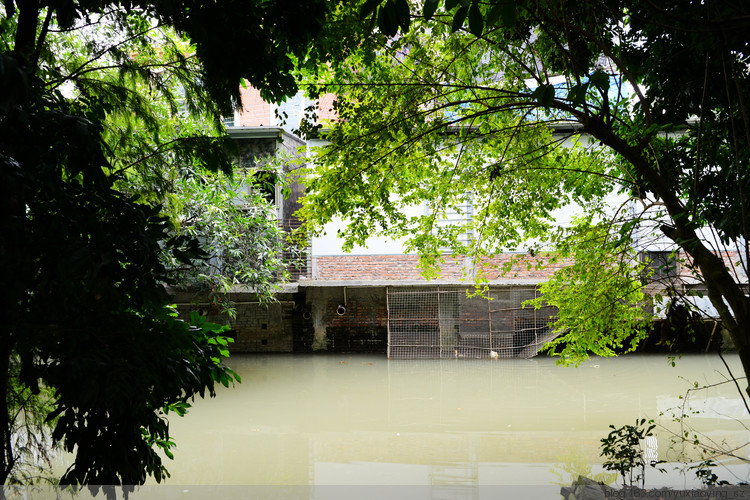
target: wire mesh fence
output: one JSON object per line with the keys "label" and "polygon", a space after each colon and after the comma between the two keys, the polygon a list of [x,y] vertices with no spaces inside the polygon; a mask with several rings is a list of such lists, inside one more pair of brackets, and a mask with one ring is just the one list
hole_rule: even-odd
{"label": "wire mesh fence", "polygon": [[483,295],[468,296],[466,287],[434,287],[388,288],[387,293],[388,317],[388,358],[394,359],[474,358],[515,357],[527,358],[536,355],[546,342],[554,338],[549,323],[556,313],[555,308],[548,306],[537,309],[529,306],[523,307],[524,302],[537,297],[538,292],[534,286],[525,287],[493,287]]}

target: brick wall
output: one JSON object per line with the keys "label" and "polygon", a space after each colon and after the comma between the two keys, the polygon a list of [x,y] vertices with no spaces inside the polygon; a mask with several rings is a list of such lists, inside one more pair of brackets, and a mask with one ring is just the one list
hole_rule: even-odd
{"label": "brick wall", "polygon": [[237,294],[231,299],[235,302],[236,316],[232,318],[225,314],[219,314],[216,308],[205,302],[179,295],[175,298],[179,315],[182,319],[189,320],[191,311],[196,311],[205,316],[209,321],[231,327],[230,336],[236,340],[229,346],[232,352],[293,352],[295,344],[295,332],[303,332],[304,328],[301,310],[297,307],[293,296],[286,294],[279,296],[277,303],[263,304],[258,303],[251,294]]}
{"label": "brick wall", "polygon": [[[424,280],[418,267],[419,259],[418,255],[339,255],[335,256],[312,256],[313,279],[322,280]],[[522,254],[506,254],[486,259],[482,263],[482,268],[486,277],[492,280],[503,279],[544,280],[549,278],[553,272],[563,266],[563,261],[552,265],[542,257],[533,257]],[[462,258],[445,257],[445,263],[441,265],[440,279],[458,280],[465,277],[464,269],[469,264]],[[538,270],[538,264],[548,264],[546,268]],[[506,264],[510,266],[508,273],[502,273]]]}
{"label": "brick wall", "polygon": [[[313,316],[316,331],[312,334],[317,337],[316,349],[331,352],[368,352],[385,354],[387,343],[387,308],[385,287],[363,288],[335,287],[308,287],[304,292]],[[339,310],[340,305],[343,309]]]}
{"label": "brick wall", "polygon": [[319,121],[328,120],[334,120],[336,116],[333,109],[333,105],[335,97],[334,94],[324,94],[320,96],[318,103],[318,117]]}
{"label": "brick wall", "polygon": [[[418,267],[419,259],[418,255],[332,255],[332,256],[312,256],[312,280],[424,280]],[[549,279],[554,272],[571,263],[570,259],[561,259],[555,262],[550,261],[549,256],[514,253],[509,253],[483,259],[473,272],[490,280],[508,280],[543,281]],[[465,268],[472,270],[470,263],[461,257],[457,258],[446,256],[445,263],[441,265],[440,279],[453,280],[465,278]],[[729,269],[736,273],[738,281],[747,281],[747,276],[737,264],[740,260],[740,254],[735,251],[727,251],[720,254]],[[678,271],[679,278],[688,279],[694,277],[684,253],[677,258],[681,260]]]}
{"label": "brick wall", "polygon": [[240,91],[242,102],[242,109],[235,124],[237,126],[273,126],[277,124],[275,119],[272,105],[263,101],[260,96],[260,92],[256,89],[248,86],[247,88],[241,88]]}
{"label": "brick wall", "polygon": [[[747,282],[748,278],[744,272],[741,263],[742,260],[744,260],[740,252],[736,251],[723,251],[720,255],[725,265],[730,271],[737,281],[743,282]],[[679,267],[679,271],[680,277],[685,278],[692,277],[692,271],[690,267],[691,261],[684,252],[681,252],[680,256],[677,258],[683,261]]]}
{"label": "brick wall", "polygon": [[483,272],[486,278],[491,280],[510,279],[517,279],[543,281],[549,279],[554,272],[569,264],[571,261],[561,259],[557,261],[551,261],[549,256],[532,256],[529,254],[508,253],[489,258],[485,258],[480,265],[481,272]]}
{"label": "brick wall", "polygon": [[[240,89],[242,108],[235,121],[235,126],[276,126],[280,124],[275,112],[276,107],[262,100],[259,90],[249,87]],[[291,128],[299,127],[299,121],[302,116],[305,105],[310,101],[300,97],[299,99],[293,98],[279,106],[279,111],[284,112],[288,115],[287,119]],[[335,96],[331,94],[324,94],[319,97],[317,113],[319,121],[333,120],[336,118],[333,108]]]}

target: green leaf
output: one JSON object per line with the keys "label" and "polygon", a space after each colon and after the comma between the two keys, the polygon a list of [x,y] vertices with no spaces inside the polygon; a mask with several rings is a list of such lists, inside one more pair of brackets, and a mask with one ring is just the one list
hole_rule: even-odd
{"label": "green leaf", "polygon": [[430,20],[436,11],[439,5],[440,0],[425,0],[423,8],[423,15],[426,20]]}
{"label": "green leaf", "polygon": [[603,92],[607,92],[609,88],[609,75],[601,70],[596,70],[590,75],[589,80],[596,87]]}
{"label": "green leaf", "polygon": [[408,32],[409,30],[411,18],[410,17],[410,10],[409,5],[407,0],[392,0],[395,5],[395,10],[398,23],[404,32]]}
{"label": "green leaf", "polygon": [[476,37],[480,37],[482,33],[484,27],[482,14],[479,8],[477,0],[471,4],[468,15],[469,19],[469,28],[472,34],[476,36]]}
{"label": "green leaf", "polygon": [[398,31],[399,24],[398,21],[396,7],[394,0],[390,0],[378,9],[378,27],[384,35],[391,37],[395,36]]}
{"label": "green leaf", "polygon": [[555,87],[550,84],[542,84],[535,89],[532,93],[531,96],[537,100],[542,106],[546,107],[550,107],[554,101],[555,95]]}
{"label": "green leaf", "polygon": [[191,311],[190,316],[190,324],[196,326],[200,326],[204,323],[206,322],[206,318],[202,316],[196,311]]}
{"label": "green leaf", "polygon": [[459,3],[459,0],[446,0],[445,3],[445,7],[446,11],[449,11],[456,7]]}
{"label": "green leaf", "polygon": [[574,106],[580,106],[584,104],[586,99],[586,94],[588,90],[588,83],[582,83],[584,84],[575,85],[569,90],[567,98],[571,101]]}
{"label": "green leaf", "polygon": [[374,12],[382,1],[383,0],[367,0],[362,6],[360,10],[360,19],[364,19]]}
{"label": "green leaf", "polygon": [[623,223],[618,232],[619,236],[618,240],[615,240],[614,247],[619,247],[622,245],[631,243],[631,237],[633,228],[637,226],[639,220],[634,219]]}
{"label": "green leaf", "polygon": [[501,13],[505,5],[501,3],[495,3],[490,10],[486,18],[486,24],[489,26],[495,25],[498,21],[500,19]]}
{"label": "green leaf", "polygon": [[463,25],[465,21],[468,14],[469,8],[464,6],[457,10],[454,16],[452,23],[452,31],[455,32],[459,30]]}
{"label": "green leaf", "polygon": [[500,16],[503,25],[507,27],[513,27],[516,23],[518,14],[516,6],[514,3],[507,3],[503,4],[500,10]]}

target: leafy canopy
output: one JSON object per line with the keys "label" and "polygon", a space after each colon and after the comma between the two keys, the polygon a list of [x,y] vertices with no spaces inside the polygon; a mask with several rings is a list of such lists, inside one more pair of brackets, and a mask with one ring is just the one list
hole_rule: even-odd
{"label": "leafy canopy", "polygon": [[381,44],[376,51],[367,46],[330,70],[327,81],[315,90],[335,93],[338,120],[327,125],[328,146],[319,153],[304,212],[313,232],[340,215],[349,222],[342,234],[349,249],[374,233],[407,238],[407,250],[419,252],[430,277],[444,250],[471,256],[481,279],[483,258],[508,250],[526,251],[531,265],[568,262],[543,288],[546,301],[560,307],[555,329],[562,336],[553,345],[566,361],[578,361],[591,352],[606,355],[620,349],[632,349],[645,334],[647,299],[641,286],[658,278],[635,254],[655,244],[684,251],[684,269],[705,283],[713,303],[741,349],[747,342],[735,318],[750,312],[747,299],[732,277],[738,274],[718,257],[724,247],[736,249],[748,260],[745,194],[748,188],[747,157],[750,138],[744,102],[748,102],[746,7],[730,2],[667,1],[656,4],[626,1],[610,2],[487,1],[427,0],[415,10],[401,0],[365,1],[360,13],[377,27]]}
{"label": "leafy canopy", "polygon": [[[214,179],[216,172],[230,172],[231,162],[219,117],[237,103],[242,76],[266,97],[279,100],[296,92],[292,68],[311,70],[350,41],[360,22],[340,26],[335,40],[322,22],[331,11],[346,7],[335,2],[243,1],[198,2],[66,0],[43,2],[4,0],[0,17],[0,269],[6,279],[0,295],[0,398],[6,402],[0,416],[2,456],[0,483],[15,475],[28,455],[17,444],[19,395],[51,394],[52,400],[24,407],[34,415],[33,426],[48,416],[53,440],[77,455],[62,483],[141,484],[151,475],[158,481],[168,475],[157,449],[171,457],[168,413],[184,414],[194,396],[214,395],[217,384],[227,385],[238,378],[220,361],[227,353],[224,328],[193,317],[193,326],[175,318],[164,286],[180,278],[179,272],[201,273],[213,255],[224,258],[221,280],[246,280],[267,293],[278,262],[273,255],[277,244],[271,222],[231,209],[236,197],[229,191],[240,181]],[[189,217],[197,212],[189,196],[220,204],[221,213],[201,214],[201,223],[191,227]],[[225,227],[221,242],[203,243],[199,237]],[[238,227],[248,222],[253,232],[243,239]],[[205,273],[204,283],[215,283],[216,272]]]}

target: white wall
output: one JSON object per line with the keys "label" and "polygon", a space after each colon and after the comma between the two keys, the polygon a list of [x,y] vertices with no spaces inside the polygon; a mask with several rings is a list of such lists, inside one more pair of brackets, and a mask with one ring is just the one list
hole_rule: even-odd
{"label": "white wall", "polygon": [[[343,243],[343,239],[338,237],[338,230],[345,227],[344,223],[339,219],[324,226],[324,234],[313,238],[311,242],[313,256],[322,255],[385,255],[404,254],[406,253],[402,238],[396,240],[383,237],[372,237],[367,240],[367,246],[357,246],[353,248],[351,252],[347,253],[342,250]],[[423,213],[423,208],[419,207],[415,207],[407,211],[407,215],[418,215]]]}
{"label": "white wall", "polygon": [[[346,226],[341,219],[337,219],[325,225],[322,234],[311,239],[311,254],[315,256],[322,255],[326,256],[337,255],[380,255],[387,254],[391,255],[404,254],[405,250],[402,240],[395,240],[383,237],[372,237],[368,239],[366,246],[356,246],[348,253],[342,250],[344,240],[338,236],[338,232]],[[307,156],[311,156],[314,149],[326,145],[327,141],[319,139],[310,139],[307,144]],[[415,207],[409,211],[409,215],[418,215],[423,213],[423,208]]]}

